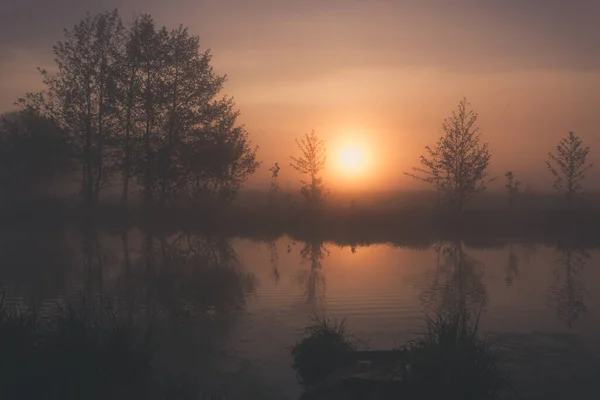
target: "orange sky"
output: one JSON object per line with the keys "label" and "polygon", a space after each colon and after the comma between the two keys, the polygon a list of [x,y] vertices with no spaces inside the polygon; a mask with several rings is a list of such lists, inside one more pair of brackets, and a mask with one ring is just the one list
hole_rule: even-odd
{"label": "orange sky", "polygon": [[282,167],[280,180],[295,186],[298,179],[287,166],[294,151],[294,138],[314,130],[328,141],[331,153],[339,142],[352,138],[370,144],[370,172],[355,177],[339,174],[331,164],[325,180],[335,190],[353,187],[381,189],[414,187],[414,182],[401,174],[417,163],[423,147],[434,142],[441,132],[441,122],[465,95],[480,115],[479,125],[493,152],[492,173],[501,175],[510,168],[535,190],[548,190],[550,178],[542,162],[558,140],[572,129],[592,147],[591,158],[599,165],[589,181],[600,183],[600,39],[600,28],[596,18],[600,13],[600,3],[594,0],[566,2],[558,0],[502,1],[382,0],[276,1],[272,0],[168,1],[149,0],[95,1],[58,0],[52,7],[44,0],[24,0],[8,5],[8,12],[0,15],[0,89],[0,111],[8,110],[16,97],[27,91],[41,88],[35,66],[52,66],[51,45],[61,38],[61,27],[73,25],[88,10],[95,12],[118,5],[125,20],[134,11],[151,12],[159,22],[172,26],[183,22],[213,51],[216,70],[229,76],[226,93],[234,96],[253,142],[260,146],[259,157],[265,163],[248,184],[252,187],[263,185],[269,177],[268,167],[277,160]]}

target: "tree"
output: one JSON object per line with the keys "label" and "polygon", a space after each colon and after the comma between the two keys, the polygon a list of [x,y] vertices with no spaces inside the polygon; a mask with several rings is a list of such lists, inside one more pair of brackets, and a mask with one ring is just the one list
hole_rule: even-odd
{"label": "tree", "polygon": [[21,111],[3,115],[0,119],[0,186],[3,197],[21,198],[34,192],[69,170],[71,162],[71,153],[65,137],[57,126],[51,120],[39,117],[31,113]]}
{"label": "tree", "polygon": [[269,169],[269,172],[271,172],[270,191],[270,198],[271,202],[275,202],[276,199],[278,195],[280,187],[279,184],[278,175],[281,169],[278,163],[276,161],[273,166]]}
{"label": "tree", "polygon": [[122,203],[126,205],[132,180],[141,187],[146,205],[157,202],[162,205],[185,196],[198,197],[217,196],[219,200],[231,200],[247,177],[258,168],[256,149],[251,147],[247,132],[237,121],[239,115],[232,98],[218,96],[227,78],[212,71],[210,50],[200,51],[199,38],[190,34],[182,25],[173,30],[157,26],[151,16],[146,14],[134,19],[128,27],[124,27],[117,12],[113,11],[84,19],[70,31],[65,31],[66,40],[54,47],[59,70],[54,76],[42,71],[47,88],[45,92],[28,95],[20,101],[24,108],[51,119],[66,133],[79,161],[82,178],[82,194],[88,204],[95,205],[103,185],[119,170],[123,182]]}
{"label": "tree", "polygon": [[301,193],[310,204],[315,205],[319,203],[324,199],[325,193],[325,189],[322,178],[319,175],[325,167],[326,159],[326,150],[324,141],[318,138],[314,130],[310,134],[306,134],[304,138],[300,140],[296,139],[296,143],[302,154],[299,158],[292,156],[290,166],[302,174],[309,176],[310,181],[301,180],[302,184]]}
{"label": "tree", "polygon": [[110,106],[110,98],[114,91],[114,69],[120,37],[122,37],[122,26],[116,10],[103,13],[93,17],[89,15],[70,30],[65,30],[65,40],[53,47],[58,70],[53,76],[44,70],[40,70],[47,88],[45,92],[30,94],[19,101],[24,108],[52,120],[60,129],[66,133],[79,161],[82,178],[81,192],[87,204],[96,205],[101,189],[110,177],[110,171],[106,168],[111,157],[109,145],[114,131],[115,110]]}
{"label": "tree", "polygon": [[453,112],[451,117],[446,119],[443,124],[444,134],[433,147],[426,146],[426,155],[421,155],[420,160],[423,167],[413,167],[414,173],[405,173],[407,175],[435,186],[441,196],[451,207],[460,212],[463,208],[466,201],[474,195],[484,190],[490,181],[487,170],[491,157],[487,142],[481,146],[479,128],[475,126],[478,116],[474,111],[466,109],[469,105],[464,98],[459,104],[457,110]]}
{"label": "tree", "polygon": [[568,137],[561,140],[556,148],[557,154],[549,153],[549,160],[545,163],[554,177],[554,188],[560,193],[565,195],[568,210],[572,209],[575,198],[578,194],[583,194],[583,185],[582,183],[586,176],[586,172],[593,166],[587,163],[590,147],[584,147],[581,139],[572,132],[570,132]]}
{"label": "tree", "polygon": [[143,189],[147,204],[157,201],[162,205],[183,195],[196,199],[215,198],[222,201],[231,201],[248,175],[254,173],[259,164],[256,158],[256,148],[252,148],[244,127],[236,124],[239,113],[230,97],[217,98],[227,77],[215,74],[210,64],[212,57],[209,50],[200,51],[199,38],[189,34],[188,30],[181,26],[171,32],[165,28],[157,29],[151,17],[145,14],[139,21],[138,36],[130,38],[135,41],[128,47],[139,46],[139,50],[131,53],[140,59],[139,78],[141,82],[139,94],[140,114],[136,131],[141,133],[141,143],[136,160],[136,176]]}
{"label": "tree", "polygon": [[118,59],[114,69],[115,75],[116,92],[114,97],[112,106],[120,112],[116,113],[118,126],[117,139],[117,145],[120,149],[120,158],[117,162],[117,166],[120,170],[123,182],[121,201],[122,205],[127,205],[129,193],[130,182],[133,174],[134,158],[136,147],[136,140],[139,129],[141,103],[140,102],[142,84],[141,67],[141,51],[142,29],[143,24],[148,16],[142,16],[134,19],[130,27],[125,29],[119,49]]}
{"label": "tree", "polygon": [[520,191],[521,182],[516,180],[514,173],[511,170],[504,175],[507,179],[507,183],[505,187],[507,188],[509,197],[509,205],[512,210],[515,204],[515,203]]}

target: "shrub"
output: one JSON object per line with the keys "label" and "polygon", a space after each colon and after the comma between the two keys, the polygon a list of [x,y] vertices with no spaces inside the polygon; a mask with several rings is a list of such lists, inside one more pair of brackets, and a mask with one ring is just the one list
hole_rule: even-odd
{"label": "shrub", "polygon": [[352,352],[356,350],[356,338],[349,334],[346,329],[345,320],[343,320],[339,323],[324,317],[317,317],[310,326],[306,328],[305,333],[309,336],[296,343],[292,351],[293,359],[293,367],[300,382],[305,385],[312,385],[321,381],[337,368],[349,364],[352,360]]}

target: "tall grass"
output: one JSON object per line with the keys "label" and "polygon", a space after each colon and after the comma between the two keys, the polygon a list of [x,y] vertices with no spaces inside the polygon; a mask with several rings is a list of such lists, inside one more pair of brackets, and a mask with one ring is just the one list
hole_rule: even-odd
{"label": "tall grass", "polygon": [[479,336],[479,314],[473,323],[463,315],[456,313],[447,314],[438,313],[433,317],[427,317],[426,330],[422,336],[401,348],[401,360],[398,372],[411,389],[424,398],[437,398],[471,400],[493,399],[502,391],[510,388],[508,379],[499,368],[496,355],[488,342]]}
{"label": "tall grass", "polygon": [[0,293],[0,399],[103,399],[165,399],[227,399],[223,393],[201,394],[191,385],[168,377],[156,362],[155,357],[159,343],[151,324],[142,324],[130,315],[124,315],[108,302],[91,301],[83,298],[52,309],[43,313],[6,302],[4,295]]}

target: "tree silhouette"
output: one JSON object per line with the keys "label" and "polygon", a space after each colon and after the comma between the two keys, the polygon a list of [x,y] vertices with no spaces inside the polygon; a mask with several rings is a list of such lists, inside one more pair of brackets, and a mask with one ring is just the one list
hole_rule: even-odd
{"label": "tree silhouette", "polygon": [[[131,26],[126,28],[122,38],[122,44],[119,49],[118,62],[115,66],[115,81],[117,89],[112,104],[117,110],[118,136],[117,143],[121,150],[121,156],[117,164],[121,171],[123,186],[121,201],[123,205],[127,205],[128,200],[130,183],[133,173],[134,154],[136,142],[136,137],[139,132],[140,108],[140,100],[142,84],[142,78],[140,73],[142,65],[141,52],[142,24],[139,18],[135,18]],[[141,16],[145,20],[148,16]]]}
{"label": "tree silhouette", "polygon": [[561,140],[556,148],[556,154],[549,153],[549,160],[545,163],[554,177],[554,187],[559,193],[564,194],[567,204],[567,208],[571,210],[576,196],[583,193],[583,187],[582,183],[586,176],[585,174],[592,166],[592,164],[587,164],[587,159],[590,149],[589,147],[583,147],[583,141],[572,132],[570,132],[568,137]]}
{"label": "tree silhouette", "polygon": [[67,134],[70,143],[79,161],[82,178],[81,192],[87,204],[96,205],[101,190],[110,177],[110,170],[106,167],[111,157],[110,142],[114,133],[115,113],[109,102],[114,90],[114,71],[119,40],[122,36],[122,26],[116,10],[99,14],[93,17],[88,15],[71,30],[65,30],[65,40],[53,47],[58,70],[53,76],[44,70],[40,70],[47,88],[46,92],[31,94],[20,100],[22,106],[52,120]]}
{"label": "tree silhouette", "polygon": [[478,116],[474,111],[466,109],[469,105],[464,98],[459,104],[457,110],[453,112],[451,117],[446,119],[443,124],[444,134],[433,147],[426,146],[426,155],[422,155],[420,159],[423,167],[413,167],[414,173],[405,173],[409,176],[434,185],[444,200],[457,211],[462,211],[466,201],[475,194],[484,190],[491,179],[487,175],[487,170],[491,157],[487,144],[480,145],[480,137],[479,128],[475,126]]}
{"label": "tree silhouette", "polygon": [[301,192],[309,204],[313,205],[317,205],[324,199],[325,193],[325,189],[322,178],[319,175],[325,167],[326,159],[326,150],[324,141],[318,138],[314,130],[310,134],[306,134],[304,138],[300,140],[296,139],[296,143],[302,154],[297,158],[292,156],[290,166],[302,174],[309,176],[310,181],[302,181],[302,185]]}
{"label": "tree silhouette", "polygon": [[507,183],[505,187],[506,187],[508,192],[509,198],[509,208],[513,209],[520,191],[521,182],[516,179],[514,174],[511,170],[504,175],[507,179]]}
{"label": "tree silhouette", "polygon": [[248,175],[254,172],[260,163],[256,161],[256,148],[251,148],[247,132],[237,123],[238,113],[231,98],[218,96],[226,79],[212,71],[210,50],[200,51],[199,39],[182,26],[172,30],[157,27],[151,16],[146,14],[134,19],[130,26],[124,27],[116,10],[85,18],[70,31],[65,31],[66,40],[54,47],[59,70],[53,76],[42,70],[46,92],[27,95],[20,103],[24,108],[51,119],[66,134],[77,156],[82,177],[82,194],[88,204],[96,204],[102,187],[118,168],[123,180],[122,204],[127,204],[131,178],[141,186],[146,205],[157,202],[162,205],[187,195],[192,198],[209,197],[228,201],[233,198]]}

